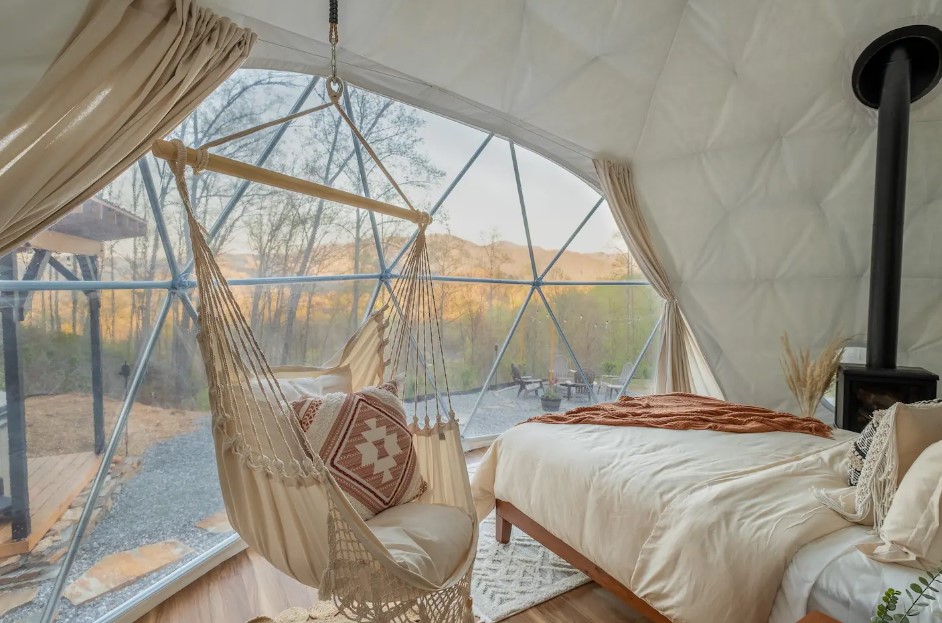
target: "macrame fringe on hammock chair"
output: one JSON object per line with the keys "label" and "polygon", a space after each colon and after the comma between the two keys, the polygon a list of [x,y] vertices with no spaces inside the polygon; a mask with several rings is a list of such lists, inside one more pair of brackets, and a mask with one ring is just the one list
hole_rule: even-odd
{"label": "macrame fringe on hammock chair", "polygon": [[[280,570],[307,585],[319,588],[320,599],[332,599],[342,614],[361,623],[405,623],[417,615],[423,623],[471,623],[470,577],[476,550],[478,528],[457,423],[451,405],[443,357],[438,307],[431,281],[425,230],[430,218],[413,207],[339,103],[345,86],[334,74],[328,81],[328,103],[316,109],[331,107],[342,117],[404,202],[420,229],[401,272],[388,287],[388,303],[369,317],[327,367],[349,366],[354,389],[378,385],[404,371],[413,396],[411,432],[420,470],[429,487],[418,499],[363,521],[305,435],[279,383],[279,376],[298,376],[298,369],[282,370],[269,365],[216,260],[191,206],[185,176],[188,161],[198,175],[202,168],[213,169],[214,157],[203,148],[193,150],[174,140],[171,155],[164,141],[153,152],[170,162],[188,222],[199,294],[199,341],[208,380],[217,466],[225,505],[232,527],[253,548]],[[417,523],[433,542],[439,533],[464,535],[463,542],[431,562],[437,573],[420,572],[403,561],[410,555],[396,549],[396,537],[411,521]],[[214,145],[257,131],[260,127],[215,141]],[[241,164],[254,170],[255,177],[265,170]]]}

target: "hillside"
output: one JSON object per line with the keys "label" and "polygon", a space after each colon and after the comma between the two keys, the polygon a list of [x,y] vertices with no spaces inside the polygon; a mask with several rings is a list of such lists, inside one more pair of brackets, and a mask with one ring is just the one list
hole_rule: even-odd
{"label": "hillside", "polygon": [[[450,234],[430,234],[428,238],[433,269],[442,274],[460,276],[493,277],[512,279],[531,279],[531,273],[529,253],[526,246],[500,240],[492,245],[484,245]],[[546,279],[554,280],[592,281],[624,278],[625,270],[617,268],[625,261],[619,254],[602,252],[590,253],[566,251]],[[328,258],[317,267],[316,274],[352,274],[354,246],[351,242],[321,246],[321,257]],[[227,276],[235,278],[256,276],[256,260],[250,253],[224,253],[219,259]],[[365,244],[361,251],[361,273],[375,272],[376,268],[375,253],[372,244]],[[534,247],[534,257],[538,272],[542,271],[556,254],[557,250]],[[387,257],[393,255],[405,241],[401,238],[389,240],[385,248]]]}

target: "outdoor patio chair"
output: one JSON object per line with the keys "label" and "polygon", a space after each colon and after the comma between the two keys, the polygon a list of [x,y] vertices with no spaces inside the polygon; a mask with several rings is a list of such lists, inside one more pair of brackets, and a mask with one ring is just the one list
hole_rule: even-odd
{"label": "outdoor patio chair", "polygon": [[601,377],[600,382],[600,389],[604,389],[606,393],[606,399],[611,399],[619,394],[622,388],[625,387],[631,373],[633,366],[633,362],[627,362],[623,367],[619,376],[606,375]]}
{"label": "outdoor patio chair", "polygon": [[590,369],[583,369],[584,377],[584,382],[582,375],[576,374],[576,392],[579,394],[589,394],[589,388],[593,387],[596,379],[596,373]]}
{"label": "outdoor patio chair", "polygon": [[511,369],[513,380],[518,386],[517,399],[522,393],[525,398],[528,392],[533,392],[534,396],[539,396],[539,391],[543,389],[544,380],[528,376],[523,375],[520,367],[515,364],[511,364]]}
{"label": "outdoor patio chair", "polygon": [[558,354],[553,361],[552,372],[554,382],[567,382],[573,380],[574,375],[567,358]]}

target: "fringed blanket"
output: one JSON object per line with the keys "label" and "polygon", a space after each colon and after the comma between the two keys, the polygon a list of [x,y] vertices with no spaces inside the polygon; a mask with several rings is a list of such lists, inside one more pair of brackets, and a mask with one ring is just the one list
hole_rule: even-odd
{"label": "fringed blanket", "polygon": [[800,418],[793,415],[753,406],[736,404],[712,398],[682,393],[636,397],[620,397],[617,402],[575,408],[563,414],[548,414],[529,418],[528,423],[561,424],[588,424],[610,426],[629,426],[683,430],[708,430],[736,433],[793,432],[831,438],[831,427],[814,418]]}

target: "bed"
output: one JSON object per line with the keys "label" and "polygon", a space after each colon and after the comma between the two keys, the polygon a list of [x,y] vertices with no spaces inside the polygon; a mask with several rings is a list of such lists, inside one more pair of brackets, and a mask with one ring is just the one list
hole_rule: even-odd
{"label": "bed", "polygon": [[[915,576],[912,569],[876,564],[857,552],[853,545],[873,536],[820,505],[811,494],[811,486],[838,491],[846,486],[845,446],[855,435],[835,430],[835,440],[794,433],[733,434],[707,431],[681,431],[645,428],[528,423],[512,428],[495,441],[476,470],[472,486],[479,518],[498,508],[497,539],[507,538],[512,524],[542,542],[655,622],[694,623],[725,621],[793,623],[814,608],[849,623],[868,611],[887,579],[902,582]],[[725,570],[721,575],[708,572],[717,565]],[[866,604],[859,601],[866,587]]]}

